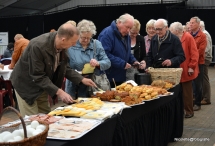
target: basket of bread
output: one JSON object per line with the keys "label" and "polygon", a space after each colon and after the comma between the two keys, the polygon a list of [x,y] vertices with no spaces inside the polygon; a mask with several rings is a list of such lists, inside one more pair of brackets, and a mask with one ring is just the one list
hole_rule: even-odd
{"label": "basket of bread", "polygon": [[157,80],[162,80],[170,83],[174,85],[176,85],[180,83],[181,76],[183,69],[181,68],[154,68],[150,67],[149,66],[148,71],[151,75],[151,77],[152,81]]}
{"label": "basket of bread", "polygon": [[5,127],[0,128],[0,146],[41,146],[45,145],[46,139],[48,134],[49,126],[41,121],[33,121],[28,123],[24,121],[22,117],[18,111],[14,108],[9,106],[10,107],[5,108],[1,114],[0,115],[0,120],[5,111],[10,110],[11,110],[16,113],[21,121],[21,125],[20,123],[15,124]]}

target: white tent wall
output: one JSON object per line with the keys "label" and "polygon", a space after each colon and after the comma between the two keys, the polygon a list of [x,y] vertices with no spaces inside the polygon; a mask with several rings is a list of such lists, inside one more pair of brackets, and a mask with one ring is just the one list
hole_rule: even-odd
{"label": "white tent wall", "polygon": [[187,3],[188,6],[201,7],[210,7],[208,8],[212,7],[215,7],[215,0],[188,0]]}
{"label": "white tent wall", "polygon": [[[47,11],[48,13],[56,11],[64,10],[65,9],[69,9],[77,6],[84,5],[91,5],[108,4],[112,4],[129,3],[159,3],[164,2],[162,3],[176,2],[174,3],[185,1],[183,0],[89,0],[72,0],[70,1],[65,3],[61,5]],[[187,6],[204,7],[208,6],[211,7],[215,7],[215,0],[188,0],[187,2]]]}
{"label": "white tent wall", "polygon": [[4,54],[4,50],[7,48],[8,42],[8,32],[0,32],[0,55],[3,55]]}
{"label": "white tent wall", "polygon": [[3,55],[4,54],[4,50],[8,47],[6,46],[0,46],[0,55]]}
{"label": "white tent wall", "polygon": [[161,2],[165,3],[172,2],[172,3],[177,2],[181,2],[184,0],[92,0],[88,1],[84,0],[72,0],[70,1],[65,3],[47,11],[44,13],[49,13],[57,11],[62,11],[60,10],[68,9],[82,5],[82,6],[87,5],[85,6],[90,5],[101,5],[114,4],[131,3],[161,3]]}

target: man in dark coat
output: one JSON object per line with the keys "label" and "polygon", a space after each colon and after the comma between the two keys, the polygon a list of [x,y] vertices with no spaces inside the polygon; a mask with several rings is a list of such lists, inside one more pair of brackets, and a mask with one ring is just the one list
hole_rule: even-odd
{"label": "man in dark coat", "polygon": [[148,54],[147,62],[147,66],[150,67],[161,68],[163,67],[176,68],[180,67],[180,65],[185,59],[185,57],[183,49],[180,41],[178,37],[171,33],[168,29],[168,25],[166,20],[164,19],[158,19],[154,24],[156,32],[157,35],[156,35],[152,38]]}
{"label": "man in dark coat", "polygon": [[11,75],[10,79],[15,89],[16,94],[21,115],[31,115],[39,113],[46,113],[50,112],[50,108],[48,104],[48,94],[53,97],[56,96],[60,98],[63,102],[68,103],[72,103],[73,101],[72,97],[61,89],[61,87],[64,77],[65,77],[78,85],[81,82],[86,85],[91,86],[96,86],[94,82],[90,79],[84,78],[79,74],[68,66],[68,57],[65,51],[70,47],[76,44],[79,36],[79,33],[76,27],[69,23],[65,23],[59,27],[58,31],[44,34],[32,39],[19,60],[16,65]]}

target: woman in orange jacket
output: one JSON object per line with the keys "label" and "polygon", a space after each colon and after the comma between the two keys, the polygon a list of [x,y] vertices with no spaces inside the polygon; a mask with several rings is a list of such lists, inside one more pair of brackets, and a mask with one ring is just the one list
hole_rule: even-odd
{"label": "woman in orange jacket", "polygon": [[185,112],[186,110],[185,118],[189,118],[193,117],[194,113],[193,108],[193,95],[192,80],[193,80],[197,77],[199,72],[198,63],[199,54],[198,52],[194,38],[187,32],[183,32],[183,28],[182,24],[178,22],[173,22],[170,27],[170,31],[177,36],[178,36],[181,41],[184,52],[186,59],[180,66],[183,70],[181,78],[181,83],[183,90],[183,94],[184,106]]}

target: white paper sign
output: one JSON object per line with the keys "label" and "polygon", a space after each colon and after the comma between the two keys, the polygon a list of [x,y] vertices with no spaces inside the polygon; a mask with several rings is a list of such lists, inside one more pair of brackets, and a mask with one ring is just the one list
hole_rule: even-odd
{"label": "white paper sign", "polygon": [[0,46],[7,46],[8,44],[8,32],[0,32]]}

